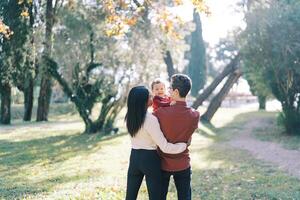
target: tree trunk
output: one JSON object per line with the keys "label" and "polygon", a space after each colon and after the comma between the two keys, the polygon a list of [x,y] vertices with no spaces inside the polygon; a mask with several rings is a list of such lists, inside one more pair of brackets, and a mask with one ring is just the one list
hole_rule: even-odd
{"label": "tree trunk", "polygon": [[97,133],[99,130],[99,124],[93,122],[86,113],[83,112],[85,111],[80,112],[79,110],[79,112],[81,116],[84,121],[85,125],[85,129],[84,133],[90,134]]}
{"label": "tree trunk", "polygon": [[218,94],[213,98],[208,107],[207,110],[201,118],[202,121],[205,121],[210,122],[212,118],[218,109],[221,105],[222,102],[227,95],[230,90],[235,82],[238,80],[242,73],[239,69],[232,73],[231,73],[226,82]]}
{"label": "tree trunk", "polygon": [[258,97],[259,105],[259,110],[265,110],[266,108],[266,96],[259,95]]}
{"label": "tree trunk", "polygon": [[33,102],[34,98],[33,94],[34,88],[34,83],[32,78],[31,77],[29,81],[28,79],[28,84],[24,89],[24,112],[23,121],[31,121],[32,114]]}
{"label": "tree trunk", "polygon": [[42,67],[43,67],[41,75],[41,83],[39,96],[38,100],[37,121],[47,121],[48,117],[50,102],[52,90],[51,85],[51,81],[52,83],[51,77],[47,69],[48,69],[47,62],[44,57],[49,58],[50,58],[52,53],[52,45],[53,41],[52,39],[53,35],[52,31],[54,20],[53,4],[52,0],[47,0],[46,9],[46,28],[44,46],[43,58],[42,60],[43,64]]}
{"label": "tree trunk", "polygon": [[197,109],[211,94],[215,89],[222,81],[227,75],[233,72],[234,72],[237,67],[239,60],[239,55],[238,55],[233,59],[231,61],[224,69],[213,81],[202,93],[198,95],[192,106],[195,109]]}
{"label": "tree trunk", "polygon": [[167,66],[167,70],[169,78],[170,80],[172,76],[172,75],[176,73],[176,72],[174,68],[173,62],[171,54],[169,50],[168,49],[165,53],[164,57],[164,61]]}
{"label": "tree trunk", "polygon": [[1,124],[10,124],[11,122],[11,88],[10,84],[6,83],[5,84],[1,86],[1,113],[0,120]]}

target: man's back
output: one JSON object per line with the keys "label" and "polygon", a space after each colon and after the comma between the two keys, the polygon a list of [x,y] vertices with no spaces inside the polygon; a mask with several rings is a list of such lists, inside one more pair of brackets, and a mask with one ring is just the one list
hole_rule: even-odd
{"label": "man's back", "polygon": [[[187,107],[186,102],[181,101],[177,101],[175,105],[158,109],[154,114],[159,120],[161,129],[168,141],[172,143],[183,142],[188,142],[193,133],[198,126],[199,116],[199,112],[194,110],[189,107]],[[189,151],[187,150],[180,154],[173,155],[160,152],[161,157],[162,161],[162,169],[166,171],[180,171],[188,168],[190,165]]]}

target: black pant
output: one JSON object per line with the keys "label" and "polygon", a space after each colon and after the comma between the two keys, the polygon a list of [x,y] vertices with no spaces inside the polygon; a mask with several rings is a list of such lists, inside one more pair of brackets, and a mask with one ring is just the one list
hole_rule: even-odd
{"label": "black pant", "polygon": [[162,195],[162,179],[161,162],[156,150],[144,150],[142,149],[138,150],[132,149],[130,157],[130,161],[128,171],[127,181],[126,200],[136,200],[140,186],[145,175],[147,188],[149,196],[149,200],[160,200]]}
{"label": "black pant", "polygon": [[177,191],[177,194],[178,200],[191,200],[191,169],[189,166],[189,168],[184,170],[175,172],[171,172],[163,171],[163,182],[162,195],[163,195],[162,199],[165,200],[166,200],[167,196],[170,178],[173,174],[173,177]]}

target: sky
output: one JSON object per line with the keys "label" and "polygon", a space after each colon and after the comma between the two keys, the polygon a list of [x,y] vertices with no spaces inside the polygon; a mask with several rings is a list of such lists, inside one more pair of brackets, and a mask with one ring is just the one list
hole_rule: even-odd
{"label": "sky", "polygon": [[[211,12],[211,16],[206,16],[205,14],[201,14],[202,25],[203,33],[203,39],[207,42],[212,46],[218,43],[220,38],[226,37],[227,33],[232,30],[236,27],[244,27],[245,25],[243,21],[243,14],[236,12],[236,4],[241,0],[206,0],[206,4],[208,5]],[[187,20],[192,20],[192,5],[190,0],[184,0],[184,5],[179,8],[178,9],[180,15]]]}
{"label": "sky", "polygon": [[[210,9],[211,15],[207,16],[205,14],[201,14],[201,18],[203,34],[203,39],[212,47],[216,45],[221,38],[225,38],[229,32],[233,30],[237,27],[245,28],[245,24],[243,20],[243,14],[238,12],[237,11],[237,4],[241,0],[206,0],[206,3]],[[186,20],[192,20],[193,15],[192,8],[191,0],[184,0],[184,5],[177,9],[178,14]],[[250,94],[249,86],[244,79],[239,79],[239,84],[234,86],[233,91],[238,92]]]}

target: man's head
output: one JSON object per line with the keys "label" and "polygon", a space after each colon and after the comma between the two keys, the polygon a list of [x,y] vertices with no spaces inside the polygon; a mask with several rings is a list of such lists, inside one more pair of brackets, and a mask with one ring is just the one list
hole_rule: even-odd
{"label": "man's head", "polygon": [[191,89],[192,84],[191,80],[187,75],[181,74],[174,74],[171,78],[170,94],[172,99],[176,101],[177,100],[184,100]]}

